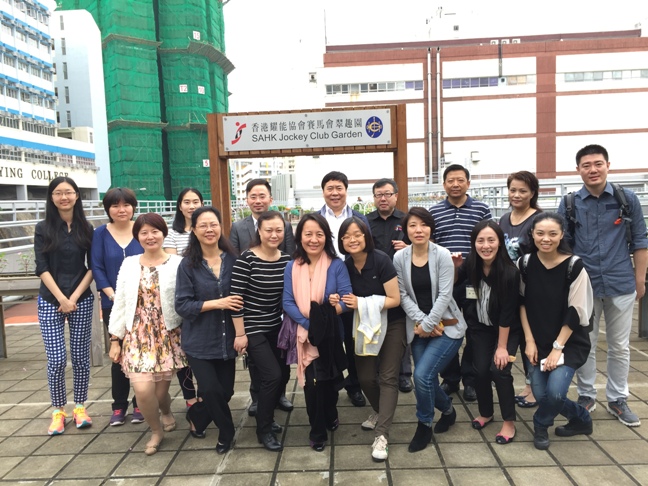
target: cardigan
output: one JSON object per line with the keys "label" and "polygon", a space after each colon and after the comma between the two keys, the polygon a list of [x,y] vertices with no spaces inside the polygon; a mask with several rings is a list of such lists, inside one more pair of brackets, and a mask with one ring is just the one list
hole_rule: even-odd
{"label": "cardigan", "polygon": [[[141,273],[140,255],[135,255],[126,258],[122,264],[117,279],[117,285],[109,328],[110,334],[122,339],[126,333],[132,331],[138,298]],[[169,260],[165,263],[157,266],[160,289],[160,297],[166,330],[177,328],[181,323],[181,319],[174,309],[177,270],[182,258],[177,255],[169,255]]]}
{"label": "cardigan", "polygon": [[394,266],[396,267],[401,298],[401,306],[406,314],[408,343],[414,339],[414,326],[416,322],[420,322],[425,332],[429,332],[445,318],[453,318],[458,320],[456,325],[445,327],[444,332],[450,339],[463,339],[467,325],[461,312],[452,296],[454,279],[454,266],[450,252],[446,249],[429,241],[428,248],[428,262],[432,287],[433,307],[428,315],[422,312],[418,306],[411,280],[412,246],[399,250],[394,257]]}

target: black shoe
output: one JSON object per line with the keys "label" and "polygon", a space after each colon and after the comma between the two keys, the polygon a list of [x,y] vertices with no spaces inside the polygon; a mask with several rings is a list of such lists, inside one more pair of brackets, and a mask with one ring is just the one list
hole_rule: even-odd
{"label": "black shoe", "polygon": [[401,375],[399,378],[399,391],[404,393],[408,393],[412,391],[413,390],[413,386],[411,376]]}
{"label": "black shoe", "polygon": [[216,448],[216,452],[221,455],[226,453],[227,452],[231,449],[231,442],[229,442],[221,443],[220,440],[217,444]]}
{"label": "black shoe", "polygon": [[325,442],[315,442],[311,440],[309,443],[310,443],[310,447],[315,451],[317,452],[321,452],[324,450],[325,446]]}
{"label": "black shoe", "polygon": [[415,434],[409,445],[408,450],[411,453],[420,451],[426,448],[431,441],[433,436],[432,428],[419,421]]}
{"label": "black shoe", "polygon": [[453,406],[451,414],[442,414],[440,418],[434,427],[434,433],[443,433],[448,431],[450,426],[454,425],[456,421],[457,412]]}
{"label": "black shoe", "polygon": [[283,427],[279,424],[277,422],[273,422],[271,426],[271,432],[275,434],[279,434],[283,431]]}
{"label": "black shoe", "polygon": [[469,385],[464,385],[463,397],[465,401],[469,402],[473,402],[477,400],[477,397],[476,392],[474,387]]}
{"label": "black shoe", "polygon": [[448,396],[452,393],[457,393],[459,390],[459,385],[457,384],[451,384],[445,381],[441,383],[440,387]]}
{"label": "black shoe", "polygon": [[354,407],[364,407],[366,404],[366,400],[361,391],[357,391],[359,392],[347,392],[348,395]]}
{"label": "black shoe", "polygon": [[257,412],[258,402],[252,402],[248,409],[248,414],[250,417],[254,417],[255,416]]}
{"label": "black shoe", "polygon": [[[204,429],[200,431],[198,429],[191,419],[191,411],[190,413],[191,405],[186,412],[186,419],[189,424],[189,431],[192,437],[199,439],[203,439],[206,438],[206,430]],[[196,404],[203,402],[198,402],[193,405],[197,405],[196,409],[202,406]]]}
{"label": "black shoe", "polygon": [[266,449],[273,452],[278,452],[283,450],[283,445],[279,442],[274,433],[271,432],[258,437],[259,444],[260,442],[264,447]]}
{"label": "black shoe", "polygon": [[276,408],[286,412],[290,412],[292,411],[294,407],[291,401],[287,399],[285,395],[282,395],[279,400]]}
{"label": "black shoe", "polygon": [[591,420],[589,422],[585,422],[577,418],[570,420],[566,425],[562,426],[556,427],[555,432],[556,435],[562,437],[569,437],[577,435],[588,435],[592,434],[593,430],[593,424]]}
{"label": "black shoe", "polygon": [[547,428],[534,427],[534,445],[536,449],[541,450],[548,450],[550,443]]}

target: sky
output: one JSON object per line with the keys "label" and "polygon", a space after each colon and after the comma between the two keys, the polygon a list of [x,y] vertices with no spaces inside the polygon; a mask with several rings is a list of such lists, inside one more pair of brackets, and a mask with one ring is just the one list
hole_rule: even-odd
{"label": "sky", "polygon": [[[323,102],[322,88],[308,83],[308,73],[322,67],[325,45],[333,45],[413,41],[443,38],[453,35],[469,38],[492,36],[498,38],[551,33],[584,32],[635,29],[637,24],[642,24],[648,36],[648,0],[544,0],[536,2],[515,0],[457,0],[449,2],[413,0],[231,0],[224,6],[226,41],[226,55],[237,68],[229,75],[230,112],[278,110],[321,107]],[[458,35],[448,29],[459,24]]]}

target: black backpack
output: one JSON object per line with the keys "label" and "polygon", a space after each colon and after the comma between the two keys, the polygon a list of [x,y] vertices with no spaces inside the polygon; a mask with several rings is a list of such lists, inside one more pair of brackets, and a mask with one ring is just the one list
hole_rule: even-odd
{"label": "black backpack", "polygon": [[[616,183],[611,183],[613,190],[613,196],[620,206],[618,219],[617,220],[618,224],[624,223],[625,227],[625,234],[628,247],[630,248],[632,244],[632,230],[631,226],[632,220],[630,216],[630,208],[623,187]],[[575,228],[582,225],[576,220],[575,202],[575,194],[571,192],[562,197],[563,198],[566,214],[569,233],[573,239],[575,235]]]}

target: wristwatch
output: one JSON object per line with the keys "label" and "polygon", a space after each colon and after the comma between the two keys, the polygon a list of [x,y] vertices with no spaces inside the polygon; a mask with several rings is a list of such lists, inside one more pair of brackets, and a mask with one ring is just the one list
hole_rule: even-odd
{"label": "wristwatch", "polygon": [[558,341],[554,341],[553,344],[553,349],[559,350],[563,350],[565,346],[559,344]]}

